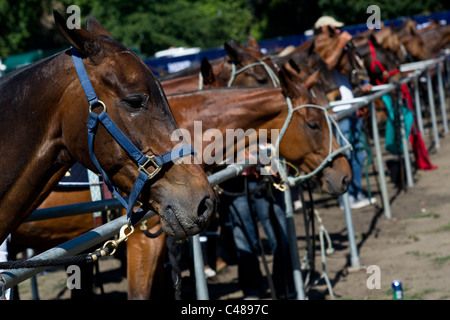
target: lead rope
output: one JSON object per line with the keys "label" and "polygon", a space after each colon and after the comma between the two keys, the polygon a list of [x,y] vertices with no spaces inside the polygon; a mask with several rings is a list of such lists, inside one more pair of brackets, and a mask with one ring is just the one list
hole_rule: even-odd
{"label": "lead rope", "polygon": [[[134,232],[134,227],[126,224],[121,227],[118,239],[106,241],[102,247],[97,249],[91,253],[77,255],[69,257],[50,259],[34,259],[13,261],[1,262],[0,265],[0,269],[9,269],[32,268],[51,266],[68,265],[72,264],[76,265],[96,262],[100,258],[108,255],[111,256],[115,253],[120,243],[127,241],[129,236]],[[131,230],[126,234],[127,229]]]}
{"label": "lead rope", "polygon": [[[334,248],[332,247],[332,243],[328,232],[325,228],[321,218],[318,211],[314,209],[314,213],[318,223],[319,227],[319,235],[321,251],[322,270],[322,274],[320,278],[314,283],[316,283],[323,278],[327,285],[330,295],[334,301],[335,297],[330,280],[326,271],[326,255],[332,254],[334,252]],[[325,250],[324,236],[326,239],[329,247]]]}

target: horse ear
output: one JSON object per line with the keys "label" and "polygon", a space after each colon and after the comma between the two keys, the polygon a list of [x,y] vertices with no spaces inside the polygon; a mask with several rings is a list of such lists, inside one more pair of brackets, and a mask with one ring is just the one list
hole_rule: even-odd
{"label": "horse ear", "polygon": [[308,90],[317,83],[317,82],[319,78],[319,70],[317,70],[308,77],[301,85],[301,86],[307,90]]}
{"label": "horse ear", "polygon": [[66,21],[61,14],[57,10],[53,10],[54,17],[56,25],[59,31],[68,43],[73,47],[78,50],[86,56],[91,58],[97,55],[101,51],[102,47],[94,35],[88,31],[84,29],[68,28]]}
{"label": "horse ear", "polygon": [[[240,56],[238,51],[235,46],[230,45],[229,43],[225,42],[224,44],[224,48],[227,54],[234,63],[236,63],[240,62]],[[232,41],[234,41],[233,39]]]}
{"label": "horse ear", "polygon": [[374,46],[379,46],[379,44],[374,34],[372,32],[369,36],[369,40],[373,43]]}
{"label": "horse ear", "polygon": [[285,95],[291,98],[294,98],[302,94],[303,90],[304,91],[302,87],[296,85],[294,81],[293,82],[289,74],[289,71],[287,70],[285,65],[283,65],[278,73],[278,76],[280,80],[282,90]]}
{"label": "horse ear", "polygon": [[201,72],[203,79],[203,84],[206,85],[211,84],[215,82],[215,78],[212,67],[208,60],[204,57],[201,62]]}
{"label": "horse ear", "polygon": [[255,39],[256,38],[250,37],[252,36],[247,36],[247,46],[255,49],[259,51],[261,51],[261,49],[259,45]]}
{"label": "horse ear", "polygon": [[113,37],[100,23],[92,14],[90,14],[87,19],[86,22],[86,29],[90,32],[95,35],[104,35],[108,37],[113,38]]}
{"label": "horse ear", "polygon": [[296,71],[298,73],[302,72],[301,71],[298,65],[293,59],[289,59],[288,64],[289,62],[290,67]]}

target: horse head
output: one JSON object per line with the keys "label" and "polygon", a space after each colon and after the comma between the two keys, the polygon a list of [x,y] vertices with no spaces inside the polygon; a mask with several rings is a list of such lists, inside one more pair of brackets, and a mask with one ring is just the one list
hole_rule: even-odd
{"label": "horse head", "polygon": [[292,81],[299,84],[304,88],[310,92],[312,96],[316,99],[318,104],[323,106],[328,105],[329,101],[326,94],[326,91],[320,77],[321,70],[323,69],[315,70],[313,68],[301,63],[297,63],[291,59],[283,65],[286,73]]}
{"label": "horse head", "polygon": [[414,59],[419,61],[428,59],[433,55],[427,44],[425,44],[416,27],[416,23],[411,19],[409,19],[401,25],[395,29],[399,36],[400,41],[407,51]]}
{"label": "horse head", "polygon": [[219,76],[227,80],[230,86],[248,86],[252,87],[261,86],[277,86],[276,80],[274,78],[274,73],[277,69],[270,60],[270,58],[253,48],[245,48],[232,39],[231,41],[224,44],[224,48],[227,53],[227,63],[225,63]]}
{"label": "horse head", "polygon": [[398,33],[395,31],[393,26],[388,26],[390,27],[385,27],[378,31],[373,33],[373,35],[378,43],[385,49],[395,53],[396,58],[399,64],[406,63],[413,59],[404,46],[400,41]]}
{"label": "horse head", "polygon": [[[93,107],[91,112],[97,113],[106,110],[110,118],[141,152],[150,158],[167,153],[176,145],[170,139],[171,133],[178,128],[160,84],[146,65],[137,55],[114,39],[92,15],[87,20],[85,29],[68,29],[64,18],[55,12],[55,21],[62,35],[71,46],[80,52],[89,78],[99,98],[104,104]],[[160,168],[151,179],[146,182],[139,199],[144,209],[152,209],[157,212],[167,233],[181,239],[201,232],[206,226],[215,206],[215,197],[204,172],[197,164],[176,164],[170,162]],[[62,116],[62,135],[67,153],[91,170],[98,171],[89,155],[86,123],[89,116],[89,110],[83,90],[70,58],[70,52],[65,52],[65,62],[70,65],[65,75],[70,83],[59,103],[65,107]],[[156,169],[154,164],[146,168],[138,167],[124,150],[103,126],[99,126],[95,135],[93,150],[102,168],[117,188],[126,193],[131,193],[134,182],[143,168],[151,172]]]}
{"label": "horse head", "polygon": [[[330,143],[333,152],[341,148],[340,147],[331,131],[328,112],[323,108],[317,108],[312,106],[300,108],[293,113],[291,120],[281,141],[279,147],[279,153],[289,161],[298,166],[307,174],[312,172],[324,163],[327,162],[323,169],[316,174],[316,178],[321,182],[322,188],[325,192],[332,194],[341,194],[346,191],[351,180],[351,169],[345,156],[341,152],[333,158],[329,158],[330,152]],[[317,100],[304,88],[291,81],[284,66],[280,71],[279,76],[282,88],[284,94],[291,99],[293,108],[309,104],[317,105]],[[308,82],[310,86],[314,81],[316,74],[312,74]]]}
{"label": "horse head", "polygon": [[386,49],[381,45],[378,42],[375,36],[371,33],[367,35],[365,34],[358,35],[353,38],[353,42],[355,46],[355,49],[358,55],[364,62],[365,66],[368,71],[370,79],[372,84],[376,85],[394,81],[398,81],[402,78],[399,72],[399,63],[394,52]]}

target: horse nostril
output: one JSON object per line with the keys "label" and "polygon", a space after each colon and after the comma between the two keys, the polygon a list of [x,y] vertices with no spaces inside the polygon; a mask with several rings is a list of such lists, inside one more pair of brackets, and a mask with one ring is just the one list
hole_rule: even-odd
{"label": "horse nostril", "polygon": [[215,200],[213,199],[208,195],[201,200],[201,201],[198,207],[198,209],[197,213],[198,217],[206,221],[210,218],[215,207]]}
{"label": "horse nostril", "polygon": [[344,177],[342,179],[342,187],[345,189],[347,189],[350,183],[350,176],[348,175],[344,175]]}

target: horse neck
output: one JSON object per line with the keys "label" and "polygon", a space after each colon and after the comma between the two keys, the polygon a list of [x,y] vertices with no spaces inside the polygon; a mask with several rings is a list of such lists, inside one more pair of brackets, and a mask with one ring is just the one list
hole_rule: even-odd
{"label": "horse neck", "polygon": [[258,128],[267,123],[269,119],[279,115],[286,108],[286,101],[279,88],[221,88],[194,92],[187,94],[167,96],[177,122],[181,128],[187,128],[193,125],[193,121],[203,121],[203,129],[214,128],[221,130],[243,128],[241,129]]}
{"label": "horse neck", "polygon": [[163,81],[162,80],[161,84],[166,95],[174,94],[192,91],[199,90],[199,74],[188,76],[174,79]]}
{"label": "horse neck", "polygon": [[[201,79],[201,71],[199,68],[198,71],[193,73],[189,75],[163,80],[160,82],[166,95],[170,95],[188,92],[204,89],[204,85],[200,83]],[[223,72],[224,59],[220,60],[214,60],[211,64],[214,74],[221,78],[222,70]],[[218,87],[227,82],[220,79],[215,81],[213,87]]]}
{"label": "horse neck", "polygon": [[[3,153],[0,161],[0,165],[4,168],[8,168],[8,173],[0,176],[0,212],[1,218],[6,218],[14,220],[16,215],[25,216],[36,206],[36,199],[49,181],[55,176],[64,165],[64,156],[61,152],[62,147],[61,126],[61,115],[60,100],[65,90],[74,79],[62,79],[61,74],[67,74],[66,70],[62,69],[65,57],[58,55],[42,61],[9,75],[0,81],[0,111],[0,125],[3,129],[0,136]],[[0,238],[3,232],[0,228]]]}
{"label": "horse neck", "polygon": [[[245,132],[250,129],[254,129],[259,139],[260,129],[267,129],[267,134],[270,134],[271,129],[281,129],[287,116],[287,108],[286,99],[279,88],[224,88],[200,91],[186,95],[176,95],[167,97],[179,127],[189,132],[192,141],[187,142],[194,145],[195,150],[203,152],[210,143],[210,140],[203,142],[203,134],[206,130],[213,129],[219,130],[224,140],[224,149],[229,149],[231,145],[225,145],[226,141],[227,131],[241,129]],[[207,165],[202,161],[202,166],[206,169],[212,169],[215,165]],[[228,151],[223,152],[224,159]]]}

